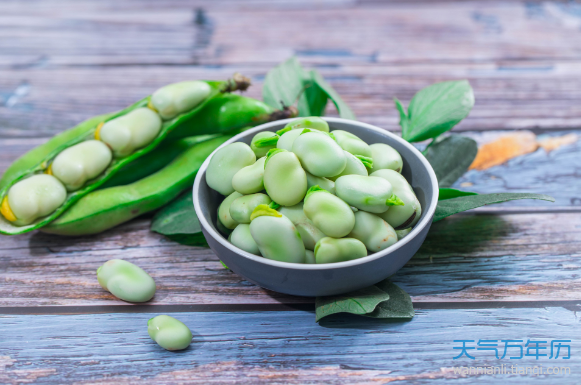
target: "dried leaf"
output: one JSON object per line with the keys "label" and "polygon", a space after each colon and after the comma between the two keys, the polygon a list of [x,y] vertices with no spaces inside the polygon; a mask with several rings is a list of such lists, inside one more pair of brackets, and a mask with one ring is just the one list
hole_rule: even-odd
{"label": "dried leaf", "polygon": [[529,131],[522,131],[499,137],[497,140],[483,145],[479,148],[476,158],[469,169],[484,170],[494,166],[500,165],[513,158],[536,151],[538,147],[535,134]]}

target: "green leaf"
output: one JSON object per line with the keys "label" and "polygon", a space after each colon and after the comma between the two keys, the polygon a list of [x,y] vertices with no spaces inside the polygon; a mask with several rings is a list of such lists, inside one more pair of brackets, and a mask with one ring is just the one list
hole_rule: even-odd
{"label": "green leaf", "polygon": [[[419,91],[412,99],[408,108],[407,119],[407,127],[402,126],[402,137],[409,142],[416,142],[436,137],[451,129],[468,115],[474,104],[474,96],[473,91],[468,81],[463,80],[461,81],[451,81],[433,84]],[[396,106],[400,112],[400,116],[402,116],[403,107],[396,102]]]}
{"label": "green leaf", "polygon": [[264,102],[274,108],[279,109],[283,107],[281,103],[287,106],[293,106],[299,94],[298,106],[299,116],[311,116],[310,108],[304,88],[304,79],[310,77],[304,71],[296,57],[294,56],[269,71],[266,76],[262,91],[262,94]]}
{"label": "green leaf", "polygon": [[375,285],[389,295],[389,300],[380,303],[373,312],[363,315],[367,317],[378,318],[406,318],[410,319],[414,317],[415,314],[410,296],[402,289],[387,279]]}
{"label": "green leaf", "polygon": [[376,308],[378,304],[389,299],[389,294],[380,289],[376,286],[372,286],[367,288],[341,295],[336,296],[320,297],[316,297],[316,322],[329,315],[343,312],[362,315],[372,312]]}
{"label": "green leaf", "polygon": [[455,189],[449,188],[440,188],[439,191],[439,200],[445,200],[458,197],[465,196],[478,195],[477,193],[473,192],[463,191]]}
{"label": "green leaf", "polygon": [[305,87],[305,94],[309,105],[310,115],[308,116],[324,116],[326,107],[329,97],[327,93],[313,80],[316,75],[314,70],[311,70],[308,74],[308,78],[304,81]]}
{"label": "green leaf", "polygon": [[474,160],[478,151],[477,143],[471,138],[458,135],[450,135],[448,137],[438,140],[427,148],[425,152],[425,156],[432,166],[437,176],[439,187],[449,187],[455,183],[468,169]]}
{"label": "green leaf", "polygon": [[399,123],[402,129],[402,137],[404,137],[405,138],[408,134],[409,126],[409,122],[405,109],[400,101],[395,97],[394,98],[394,102],[399,113],[400,117],[400,121]]}
{"label": "green leaf", "polygon": [[454,214],[490,204],[500,203],[512,200],[525,199],[536,199],[554,202],[554,198],[543,194],[523,193],[496,193],[492,194],[484,194],[458,197],[439,201],[434,214],[433,223]]}
{"label": "green leaf", "polygon": [[331,100],[334,104],[338,112],[340,117],[346,119],[356,120],[356,116],[346,103],[342,99],[339,94],[335,91],[329,83],[327,83],[319,72],[314,69],[311,73],[312,79],[326,94]]}
{"label": "green leaf", "polygon": [[207,243],[201,231],[201,226],[195,212],[193,204],[191,192],[186,192],[156,213],[152,221],[151,230],[158,233],[166,236],[176,242],[187,245],[208,247]]}

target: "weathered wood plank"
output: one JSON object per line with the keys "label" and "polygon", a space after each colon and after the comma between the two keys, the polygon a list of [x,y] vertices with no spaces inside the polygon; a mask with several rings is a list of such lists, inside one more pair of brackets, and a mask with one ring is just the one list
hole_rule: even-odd
{"label": "weathered wood plank", "polygon": [[[107,383],[128,384],[179,383],[332,384],[381,384],[397,382],[420,384],[431,383],[471,384],[475,381],[486,384],[507,381],[514,383],[574,383],[581,364],[578,352],[581,345],[574,332],[578,327],[578,320],[573,309],[548,308],[538,309],[454,310],[420,310],[410,322],[374,320],[361,317],[340,315],[315,324],[313,312],[178,313],[173,315],[190,326],[194,334],[192,346],[183,352],[168,352],[156,345],[147,334],[147,320],[158,314],[118,314],[55,316],[0,316],[0,325],[5,333],[0,341],[0,368],[0,383],[60,383],[99,384]],[[548,341],[542,354],[550,354],[550,340],[571,340],[571,359],[563,359],[564,350],[557,359],[525,357],[518,360],[507,358],[519,355],[518,349],[512,348],[504,359],[496,359],[493,351],[467,351],[477,359],[452,359],[460,352],[452,348],[462,345],[453,341],[460,339],[475,340],[486,339],[498,341],[500,357],[505,346],[500,340],[512,339],[540,341]],[[454,366],[499,366],[520,366],[567,367],[571,374],[549,375],[531,377],[522,375],[466,376],[454,373]]]}
{"label": "weathered wood plank", "polygon": [[[2,238],[0,249],[0,306],[10,307],[42,306],[53,305],[74,306],[127,305],[101,289],[95,278],[95,269],[108,259],[121,258],[134,262],[152,274],[158,285],[158,291],[151,304],[248,304],[311,303],[312,299],[282,295],[259,288],[223,268],[214,254],[208,249],[178,245],[148,230],[149,222],[142,218],[97,236],[73,238],[58,237],[40,233]],[[418,253],[393,279],[412,295],[414,302],[521,301],[580,300],[581,284],[578,278],[581,268],[579,261],[581,219],[579,214],[555,214],[487,215],[464,215],[452,217],[434,224],[423,246]]]}

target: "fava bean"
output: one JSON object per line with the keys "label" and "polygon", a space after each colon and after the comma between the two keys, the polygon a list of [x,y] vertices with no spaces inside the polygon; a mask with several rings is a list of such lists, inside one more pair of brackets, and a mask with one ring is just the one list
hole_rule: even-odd
{"label": "fava bean", "polygon": [[325,237],[318,241],[315,247],[314,253],[316,262],[317,264],[343,262],[360,258],[367,256],[367,251],[365,245],[360,241],[354,238],[339,238]]}
{"label": "fava bean", "polygon": [[99,140],[107,144],[112,150],[115,157],[120,158],[125,157],[131,154],[136,150],[146,146],[159,134],[162,124],[160,117],[153,111],[147,108],[138,108],[126,114],[105,123],[95,131],[95,139]]}
{"label": "fava bean", "polygon": [[346,166],[343,171],[339,174],[328,178],[331,180],[336,181],[340,177],[346,175],[355,175],[368,176],[368,172],[367,169],[360,159],[356,157],[350,153],[346,151],[344,151],[346,162]]}
{"label": "fava bean", "polygon": [[281,207],[277,210],[285,216],[290,219],[299,232],[303,241],[305,248],[309,250],[314,250],[315,244],[326,235],[314,225],[312,221],[308,219],[303,209],[303,203],[301,202],[296,205],[288,207]]}
{"label": "fava bean", "polygon": [[37,174],[18,182],[11,187],[8,193],[4,198],[1,204],[1,214],[8,220],[19,226],[31,224],[37,219],[50,214],[60,206],[65,200],[67,196],[66,190],[62,183],[54,176],[41,174]]}
{"label": "fava bean", "polygon": [[313,251],[307,249],[306,251],[305,249],[306,257],[306,264],[316,264],[316,259]]}
{"label": "fava bean", "polygon": [[319,117],[304,117],[295,119],[287,124],[284,128],[277,133],[280,135],[283,135],[279,132],[281,131],[285,132],[290,130],[303,129],[307,128],[325,132],[329,133],[329,127],[327,122],[323,119]]}
{"label": "fava bean", "polygon": [[335,140],[327,135],[318,134],[313,132],[307,132],[300,135],[293,143],[292,152],[296,154],[303,168],[310,173],[316,176],[323,177],[330,177],[340,174],[346,166],[346,160],[345,153]]}
{"label": "fava bean", "polygon": [[172,317],[165,315],[160,315],[153,318],[148,321],[148,334],[155,342],[163,348],[170,351],[181,350],[186,349],[191,344],[192,334],[189,328],[182,322]]}
{"label": "fava bean", "polygon": [[275,210],[270,208],[266,205],[259,205],[253,212],[251,217],[250,230],[252,237],[257,244],[262,256],[269,259],[285,262],[298,263],[305,263],[306,259],[305,247],[298,231],[289,219]]}
{"label": "fava bean", "polygon": [[242,194],[250,194],[257,193],[264,190],[264,173],[266,156],[264,156],[256,161],[254,164],[247,166],[239,170],[232,178],[232,186],[234,189]]}
{"label": "fava bean", "polygon": [[150,300],[154,296],[156,289],[155,283],[151,276],[139,267],[134,264],[124,260],[118,259],[114,259],[108,261],[97,269],[97,279],[102,288],[108,291],[116,297],[127,302],[145,302]]}
{"label": "fava bean", "polygon": [[268,205],[271,201],[268,195],[260,193],[245,195],[237,198],[231,203],[229,211],[231,216],[233,220],[241,224],[250,224],[250,217],[254,209],[260,204],[264,204]]}
{"label": "fava bean", "polygon": [[292,130],[285,132],[279,137],[276,148],[283,149],[288,151],[292,151],[292,148],[293,144],[297,137],[301,135],[302,131],[303,130]]}
{"label": "fava bean", "polygon": [[413,190],[405,178],[397,172],[392,170],[385,169],[379,170],[371,174],[371,176],[380,177],[391,183],[394,193],[404,204],[403,206],[392,206],[384,213],[378,215],[398,231],[405,228],[412,227],[417,223],[421,216],[422,208]]}
{"label": "fava bean", "polygon": [[406,229],[400,230],[395,230],[399,240],[403,239],[405,237],[411,232],[412,228],[411,227]]}
{"label": "fava bean", "polygon": [[172,84],[162,87],[153,93],[151,97],[150,104],[159,114],[165,120],[169,120],[182,113],[190,110],[198,105],[209,96],[211,89],[207,83],[202,81],[185,81]]}
{"label": "fava bean", "polygon": [[272,200],[281,205],[286,206],[292,206],[300,202],[305,196],[307,189],[307,178],[299,160],[294,153],[278,149],[272,149],[269,153],[265,162],[264,181],[265,190]]}
{"label": "fava bean", "polygon": [[110,149],[102,142],[95,140],[88,140],[68,148],[61,152],[55,159],[49,169],[51,174],[63,183],[68,191],[74,191],[80,188],[89,180],[98,176],[105,170],[112,160],[112,154]]}
{"label": "fava bean", "polygon": [[231,230],[235,228],[239,223],[233,219],[230,213],[230,207],[233,202],[238,198],[242,197],[243,195],[235,191],[224,199],[220,205],[218,209],[218,219],[226,228]]}
{"label": "fava bean", "polygon": [[261,256],[260,251],[257,244],[252,237],[249,224],[239,224],[233,231],[229,236],[228,240],[235,246],[247,252]]}
{"label": "fava bean", "polygon": [[372,152],[371,147],[357,136],[349,132],[341,130],[335,130],[331,132],[333,133],[339,145],[346,151],[354,155],[360,155],[366,157],[372,157]]}
{"label": "fava bean", "polygon": [[350,205],[362,210],[373,213],[382,213],[388,211],[390,206],[399,205],[403,205],[403,202],[394,194],[392,185],[386,180],[382,178],[373,176],[347,175],[337,179],[335,183],[336,195]]}
{"label": "fava bean", "polygon": [[386,144],[382,143],[375,143],[370,146],[372,153],[373,165],[371,168],[370,173],[374,172],[381,169],[389,169],[394,170],[399,173],[401,173],[403,168],[403,161],[400,154],[392,147]]}
{"label": "fava bean", "polygon": [[363,211],[359,211],[355,213],[355,226],[348,236],[360,240],[371,253],[383,250],[397,242],[398,238],[394,229],[385,221],[376,215]]}
{"label": "fava bean", "polygon": [[269,150],[277,147],[277,144],[279,137],[276,133],[269,131],[264,131],[256,134],[251,141],[250,147],[254,152],[257,158],[265,157]]}
{"label": "fava bean", "polygon": [[332,194],[335,194],[335,182],[327,178],[314,176],[308,172],[306,172],[307,180],[307,184],[308,188],[310,188],[314,186],[318,186],[323,189],[326,190]]}
{"label": "fava bean", "polygon": [[235,191],[232,185],[232,180],[235,174],[244,167],[252,165],[256,162],[256,157],[254,153],[247,144],[240,142],[234,142],[220,149],[213,154],[206,172],[206,181],[209,187],[217,191],[224,196],[230,195]]}
{"label": "fava bean", "polygon": [[321,189],[317,186],[310,188],[305,198],[303,208],[307,218],[311,220],[319,230],[328,236],[336,238],[344,237],[352,231],[355,221],[353,212],[349,205],[336,196],[326,191]]}

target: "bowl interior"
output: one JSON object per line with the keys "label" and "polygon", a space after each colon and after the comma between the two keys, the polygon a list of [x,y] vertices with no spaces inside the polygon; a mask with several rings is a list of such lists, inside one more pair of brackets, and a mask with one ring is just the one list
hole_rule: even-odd
{"label": "bowl interior", "polygon": [[[217,229],[217,210],[224,197],[207,186],[205,179],[205,173],[211,157],[206,160],[198,173],[194,187],[194,204],[201,223],[209,233],[227,246],[239,255],[268,264],[298,269],[316,269],[338,267],[363,263],[374,256],[385,255],[405,242],[407,242],[423,228],[431,222],[437,201],[438,195],[437,179],[433,170],[423,155],[410,144],[394,134],[373,126],[358,122],[337,118],[325,118],[328,122],[331,130],[343,130],[353,133],[369,144],[380,143],[385,143],[391,146],[401,154],[403,161],[403,167],[402,174],[413,188],[422,207],[422,215],[414,229],[407,237],[386,249],[357,260],[332,264],[314,265],[293,264],[269,260],[243,251],[230,244]],[[283,128],[291,119],[264,124],[240,134],[223,144],[220,148],[234,142],[242,142],[249,144],[256,133],[264,131],[276,131]]]}

